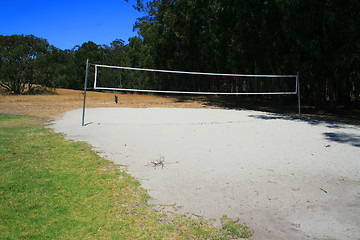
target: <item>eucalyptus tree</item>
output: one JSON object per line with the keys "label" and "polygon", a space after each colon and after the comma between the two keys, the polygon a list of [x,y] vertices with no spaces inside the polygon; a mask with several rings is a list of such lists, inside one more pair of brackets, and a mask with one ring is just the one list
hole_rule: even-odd
{"label": "eucalyptus tree", "polygon": [[52,49],[47,40],[30,35],[12,35],[10,36],[0,36],[0,86],[10,92],[16,94],[24,93],[25,85],[28,84],[30,89],[32,84],[37,83],[39,75],[38,66],[35,61],[40,57],[51,53]]}
{"label": "eucalyptus tree", "polygon": [[148,1],[137,0],[137,9],[144,12],[145,16],[139,19],[136,25],[142,44],[147,47],[140,47],[151,53],[152,63],[157,67],[163,67],[175,69],[219,72],[239,72],[260,74],[275,73],[293,74],[300,70],[302,78],[303,100],[322,108],[329,107],[335,107],[340,104],[352,104],[360,100],[360,40],[360,1],[356,0],[343,1],[339,0],[266,0],[262,1],[242,0],[157,0]]}
{"label": "eucalyptus tree", "polygon": [[[80,46],[78,45],[74,47],[71,51],[72,57],[71,66],[72,66],[69,72],[69,87],[73,89],[83,89],[83,85],[85,73],[85,64],[88,58],[91,63],[104,63],[106,58],[106,47],[97,44],[91,41],[89,41],[84,43]],[[93,73],[91,70],[89,73],[89,86],[92,82],[93,77]]]}

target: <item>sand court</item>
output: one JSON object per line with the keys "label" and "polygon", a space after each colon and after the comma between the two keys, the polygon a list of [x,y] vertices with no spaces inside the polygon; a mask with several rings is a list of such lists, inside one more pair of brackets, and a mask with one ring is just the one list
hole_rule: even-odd
{"label": "sand court", "polygon": [[179,212],[189,212],[207,218],[219,218],[224,215],[240,220],[255,230],[254,239],[360,239],[360,127],[356,126],[261,112],[213,109],[149,108],[98,108],[86,110],[86,127],[81,126],[81,109],[67,112],[62,119],[54,121],[52,126],[55,130],[66,134],[67,138],[88,142],[114,162],[127,166],[128,172],[140,180],[143,187],[149,190],[152,203],[181,206]]}

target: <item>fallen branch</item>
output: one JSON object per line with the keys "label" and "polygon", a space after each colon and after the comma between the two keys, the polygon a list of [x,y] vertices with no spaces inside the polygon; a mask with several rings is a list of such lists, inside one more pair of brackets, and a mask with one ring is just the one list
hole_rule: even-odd
{"label": "fallen branch", "polygon": [[160,156],[160,160],[155,161],[151,161],[151,162],[153,165],[154,169],[159,166],[162,166],[160,167],[164,168],[164,157],[162,156]]}

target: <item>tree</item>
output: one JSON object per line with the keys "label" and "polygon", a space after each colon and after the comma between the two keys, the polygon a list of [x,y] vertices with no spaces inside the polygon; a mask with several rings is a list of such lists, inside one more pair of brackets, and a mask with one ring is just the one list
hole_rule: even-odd
{"label": "tree", "polygon": [[24,92],[25,84],[28,84],[29,88],[37,81],[37,66],[36,61],[39,57],[51,53],[51,47],[45,39],[38,38],[32,35],[13,35],[11,36],[0,36],[0,86],[4,88],[8,91],[15,94],[20,94]]}
{"label": "tree", "polygon": [[69,50],[61,50],[56,48],[52,46],[50,52],[46,54],[37,57],[35,64],[36,64],[36,71],[37,79],[36,83],[46,87],[55,88],[57,87],[68,88],[72,77],[69,73],[71,68],[73,68],[72,63],[73,56]]}
{"label": "tree", "polygon": [[155,0],[149,1],[137,0],[137,9],[144,12],[146,16],[139,19],[136,25],[143,46],[138,48],[150,52],[155,67],[160,68],[214,72],[235,72],[261,74],[293,74],[300,70],[302,95],[305,101],[320,108],[334,108],[340,104],[352,104],[360,100],[360,44],[359,40],[360,36],[360,2],[356,0],[343,1],[339,0],[266,0],[262,1],[244,0],[208,0]]}
{"label": "tree", "polygon": [[[81,46],[75,46],[72,50],[72,56],[73,58],[71,63],[71,67],[68,74],[69,76],[68,81],[69,79],[69,87],[73,89],[83,89],[83,84],[85,73],[85,63],[88,58],[90,63],[105,63],[107,49],[102,46],[98,45],[92,41],[84,42]],[[89,71],[89,85],[93,83],[91,81],[93,78],[93,73]]]}

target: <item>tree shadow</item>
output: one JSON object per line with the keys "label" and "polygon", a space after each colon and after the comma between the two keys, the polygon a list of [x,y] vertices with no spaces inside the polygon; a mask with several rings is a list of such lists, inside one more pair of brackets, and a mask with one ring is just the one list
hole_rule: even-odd
{"label": "tree shadow", "polygon": [[297,116],[292,115],[272,114],[258,114],[256,115],[247,115],[250,117],[265,120],[281,120],[298,121],[305,122],[312,125],[320,125],[320,124],[324,125],[329,128],[336,129],[352,128],[350,127],[352,126],[347,126],[347,125],[335,122],[325,120],[321,120],[312,118]]}
{"label": "tree shadow", "polygon": [[[207,106],[213,107],[213,106],[227,109],[242,110],[251,110],[283,115],[298,116],[298,107],[296,99],[293,95],[289,96],[258,96],[260,95],[250,96],[245,95],[237,96],[226,96],[210,95],[208,96],[201,96],[200,100],[197,96],[196,99]],[[317,122],[321,123],[325,121],[350,124],[359,125],[360,121],[360,109],[356,106],[338,106],[334,109],[327,109],[317,108],[311,105],[303,104],[301,107],[302,119],[306,118],[317,119],[310,122],[317,124]],[[332,125],[333,129],[337,126]]]}
{"label": "tree shadow", "polygon": [[[328,128],[333,129],[352,129],[357,127],[349,125],[334,122],[303,117],[289,115],[271,114],[259,114],[257,115],[247,115],[250,117],[259,119],[264,120],[283,120],[298,121],[305,122],[312,125],[323,125]],[[360,147],[360,135],[352,133],[346,133],[340,132],[336,133],[332,132],[326,132],[322,134],[325,136],[326,140],[335,142],[339,143],[348,144],[355,147]]]}
{"label": "tree shadow", "polygon": [[174,94],[172,95],[176,97],[176,102],[178,103],[182,103],[198,101],[199,102],[206,103],[207,101],[205,97],[203,96],[196,96],[188,95],[178,94]]}
{"label": "tree shadow", "polygon": [[327,132],[322,134],[326,135],[325,136],[327,140],[340,143],[349,144],[355,147],[360,147],[360,135],[353,134],[349,133],[337,133]]}

